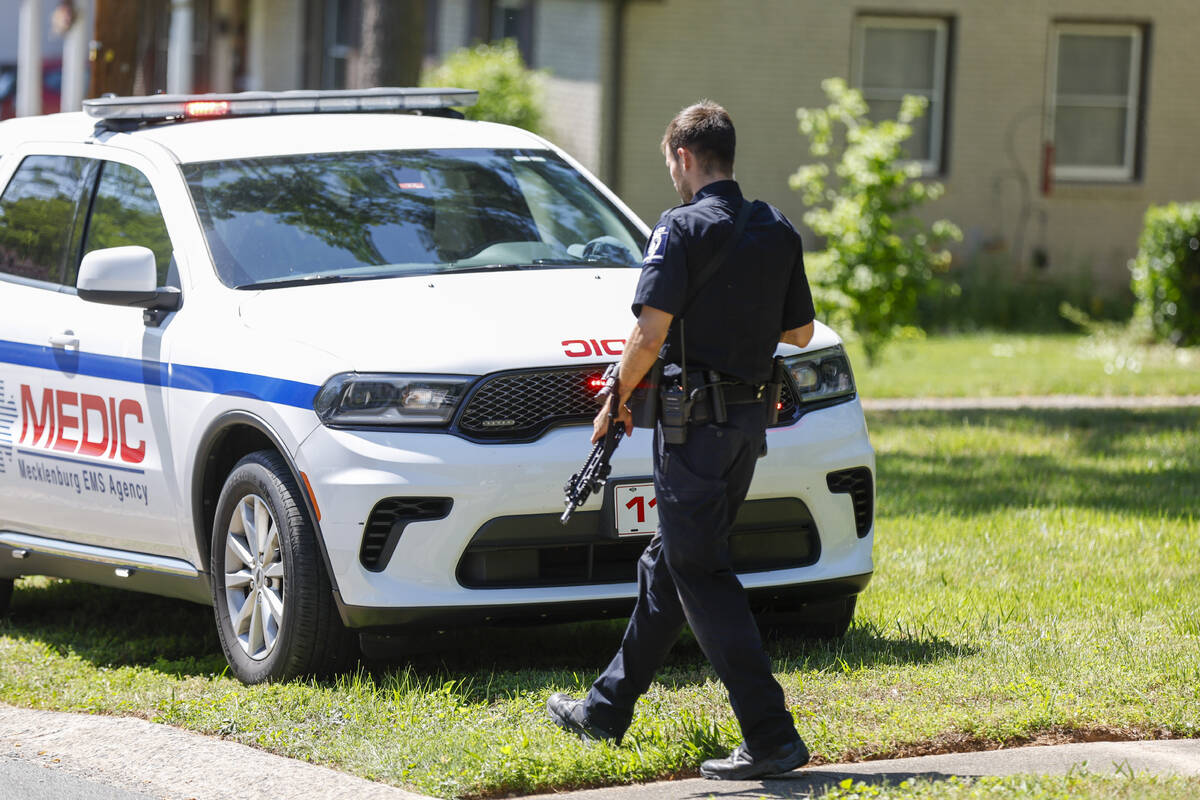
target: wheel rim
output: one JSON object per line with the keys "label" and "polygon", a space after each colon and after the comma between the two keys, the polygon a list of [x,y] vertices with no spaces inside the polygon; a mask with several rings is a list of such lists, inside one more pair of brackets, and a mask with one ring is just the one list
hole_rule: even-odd
{"label": "wheel rim", "polygon": [[284,619],[284,568],[279,542],[277,522],[268,505],[260,496],[250,494],[240,500],[229,523],[225,541],[225,589],[230,621],[235,638],[244,652],[252,659],[261,660],[269,656],[276,646]]}

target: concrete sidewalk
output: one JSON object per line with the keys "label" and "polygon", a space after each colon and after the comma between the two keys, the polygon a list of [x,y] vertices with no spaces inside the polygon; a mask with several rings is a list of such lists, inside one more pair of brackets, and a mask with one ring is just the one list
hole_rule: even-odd
{"label": "concrete sidewalk", "polygon": [[821,766],[801,769],[780,778],[759,781],[721,782],[699,778],[538,796],[543,799],[553,797],[559,800],[690,800],[713,797],[722,799],[799,798],[822,793],[847,778],[871,784],[897,783],[910,778],[944,779],[953,776],[999,776],[1017,774],[1064,774],[1084,767],[1093,774],[1111,774],[1118,769],[1164,776],[1175,775],[1191,776],[1200,775],[1200,739],[1138,742],[1103,742],[1025,747],[970,753],[961,753]]}
{"label": "concrete sidewalk", "polygon": [[868,398],[862,398],[863,408],[868,411],[909,411],[930,410],[953,411],[1029,410],[1064,410],[1085,409],[1108,410],[1144,410],[1200,407],[1200,395],[1160,396],[1097,396],[1075,395],[1048,395],[1043,396],[974,397]]}
{"label": "concrete sidewalk", "polygon": [[[94,798],[98,800],[136,800],[144,797],[186,800],[317,800],[349,798],[356,800],[430,800],[420,795],[224,740],[135,719],[33,710],[0,705],[0,797],[43,798]],[[1200,739],[1055,745],[811,767],[768,781],[718,782],[700,778],[545,795],[574,800],[688,800],[713,796],[723,798],[802,797],[833,785],[847,777],[872,783],[897,782],[917,775],[931,778],[1029,773],[1061,774],[1084,765],[1093,773],[1109,773],[1118,768],[1163,775],[1200,775]]]}

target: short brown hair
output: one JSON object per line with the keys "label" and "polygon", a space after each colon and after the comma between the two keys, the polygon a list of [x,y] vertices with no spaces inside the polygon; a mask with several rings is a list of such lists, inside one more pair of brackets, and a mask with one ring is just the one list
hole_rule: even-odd
{"label": "short brown hair", "polygon": [[726,110],[717,103],[705,99],[680,111],[668,124],[662,140],[662,148],[669,151],[673,159],[678,147],[684,147],[693,153],[705,170],[719,169],[725,172],[732,172],[735,153],[736,137],[732,121]]}

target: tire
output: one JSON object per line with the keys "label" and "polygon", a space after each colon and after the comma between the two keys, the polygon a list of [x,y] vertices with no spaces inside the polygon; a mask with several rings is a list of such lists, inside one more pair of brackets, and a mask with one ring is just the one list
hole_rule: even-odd
{"label": "tire", "polygon": [[5,615],[9,609],[15,580],[11,579],[0,578],[0,616]]}
{"label": "tire", "polygon": [[357,654],[357,638],[342,625],[312,526],[293,476],[283,458],[276,451],[264,450],[248,454],[235,465],[226,480],[218,500],[211,540],[210,572],[217,628],[222,647],[234,675],[245,684],[282,681],[304,675],[320,675],[350,666]]}
{"label": "tire", "polygon": [[823,641],[838,640],[844,637],[853,621],[856,607],[857,595],[832,600],[806,604],[799,611],[779,612],[766,612],[759,621],[765,638],[772,639],[787,637],[799,638],[812,641]]}

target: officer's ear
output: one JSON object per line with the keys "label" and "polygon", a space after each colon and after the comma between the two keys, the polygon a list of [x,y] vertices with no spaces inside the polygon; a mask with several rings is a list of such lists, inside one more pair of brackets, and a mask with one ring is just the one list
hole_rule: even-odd
{"label": "officer's ear", "polygon": [[693,153],[686,148],[682,146],[675,149],[675,159],[683,171],[687,171],[691,169],[695,162],[695,157]]}

